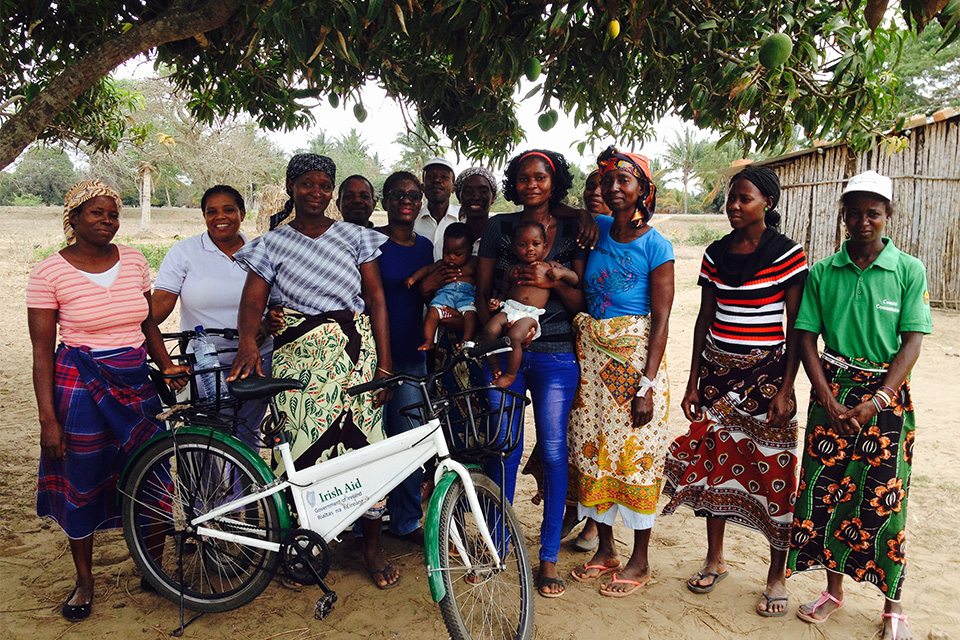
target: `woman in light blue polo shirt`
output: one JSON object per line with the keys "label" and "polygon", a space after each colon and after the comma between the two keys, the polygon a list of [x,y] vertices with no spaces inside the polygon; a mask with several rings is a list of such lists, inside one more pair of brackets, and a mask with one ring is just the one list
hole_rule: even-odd
{"label": "woman in light blue polo shirt", "polygon": [[[788,573],[827,568],[827,587],[818,599],[800,606],[797,616],[807,622],[820,625],[844,604],[843,577],[875,584],[886,597],[882,619],[884,640],[910,636],[899,600],[905,573],[906,513],[914,444],[915,424],[908,377],[919,355],[923,335],[933,331],[924,266],[920,261],[898,250],[883,232],[893,212],[891,179],[870,171],[851,177],[842,196],[842,216],[849,237],[839,252],[814,265],[806,284],[796,327],[800,334],[802,363],[813,386],[788,563]],[[826,347],[822,356],[817,353],[817,335],[822,335]]]}
{"label": "woman in light blue polo shirt", "polygon": [[[224,185],[217,185],[206,190],[200,202],[207,231],[174,244],[165,257],[158,272],[153,295],[153,315],[158,325],[167,319],[180,299],[180,331],[189,331],[200,325],[208,329],[236,329],[239,303],[247,272],[233,260],[233,254],[246,244],[247,239],[239,230],[245,215],[244,199],[235,188]],[[258,429],[266,408],[261,401],[247,401],[241,406],[240,415],[243,419],[238,431],[239,438],[254,447],[258,446]],[[220,352],[221,365],[231,364],[238,345],[238,339],[228,340],[220,336],[211,336]],[[266,333],[260,348],[265,375],[269,375],[274,340]]]}

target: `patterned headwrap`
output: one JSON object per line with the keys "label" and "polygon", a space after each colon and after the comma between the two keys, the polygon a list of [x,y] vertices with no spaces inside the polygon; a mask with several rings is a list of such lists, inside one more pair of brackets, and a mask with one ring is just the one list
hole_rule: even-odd
{"label": "patterned headwrap", "polygon": [[639,227],[653,216],[656,203],[656,190],[649,164],[649,160],[645,155],[621,152],[615,146],[611,145],[598,158],[598,169],[601,177],[611,170],[624,170],[635,176],[642,185],[646,185],[645,191],[637,203],[637,210],[631,222]]}
{"label": "patterned headwrap", "polygon": [[[286,188],[287,194],[292,196],[292,183],[305,174],[311,171],[319,171],[327,174],[333,184],[336,184],[336,166],[333,160],[326,156],[310,153],[295,154],[289,161],[286,172]],[[269,228],[272,230],[293,220],[291,216],[293,209],[293,201],[291,197],[285,204],[282,210],[270,217]]]}
{"label": "patterned headwrap", "polygon": [[78,182],[66,194],[63,215],[63,223],[64,237],[68,245],[75,241],[75,234],[73,226],[69,219],[69,213],[93,197],[104,196],[111,197],[116,203],[118,212],[123,208],[119,195],[109,186],[98,180]]}
{"label": "patterned headwrap", "polygon": [[479,175],[486,179],[490,185],[493,195],[493,200],[496,200],[498,189],[497,182],[491,171],[482,167],[470,167],[459,174],[454,184],[456,196],[459,200],[463,185],[468,178]]}

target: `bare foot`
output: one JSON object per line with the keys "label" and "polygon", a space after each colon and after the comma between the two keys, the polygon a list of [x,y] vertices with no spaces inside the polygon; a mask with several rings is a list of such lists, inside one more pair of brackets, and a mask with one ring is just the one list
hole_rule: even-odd
{"label": "bare foot", "polygon": [[[884,610],[885,617],[883,619],[882,640],[912,640],[913,637],[908,627],[906,617],[903,613],[900,603],[886,600]],[[895,614],[904,618],[891,617],[887,617],[886,614]],[[896,621],[896,634],[893,633],[894,625]]]}
{"label": "bare foot", "polygon": [[499,374],[492,382],[493,385],[498,386],[502,388],[508,388],[512,385],[516,378],[516,374]]}

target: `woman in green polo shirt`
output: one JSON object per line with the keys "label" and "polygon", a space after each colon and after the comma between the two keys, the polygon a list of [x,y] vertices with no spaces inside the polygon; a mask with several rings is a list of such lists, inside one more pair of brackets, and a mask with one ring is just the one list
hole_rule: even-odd
{"label": "woman in green polo shirt", "polygon": [[[924,266],[920,261],[898,250],[883,233],[893,211],[891,179],[869,171],[850,178],[842,196],[842,215],[849,237],[839,252],[814,265],[807,281],[796,326],[800,330],[801,360],[813,386],[788,563],[788,572],[827,568],[827,587],[818,599],[800,606],[797,616],[807,622],[819,625],[844,604],[843,577],[877,585],[886,598],[882,620],[884,640],[911,638],[899,600],[905,572],[904,550],[907,499],[912,462],[915,424],[908,378],[920,352],[922,335],[933,331]],[[817,337],[822,334],[826,349],[821,356],[817,353]]]}

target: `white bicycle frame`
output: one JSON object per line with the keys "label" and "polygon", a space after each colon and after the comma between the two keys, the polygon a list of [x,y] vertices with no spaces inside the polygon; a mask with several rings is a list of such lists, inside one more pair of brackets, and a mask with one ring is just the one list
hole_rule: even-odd
{"label": "white bicycle frame", "polygon": [[[434,419],[419,427],[301,470],[297,470],[287,441],[278,446],[286,471],[286,478],[271,483],[258,492],[224,504],[189,522],[199,535],[276,552],[280,551],[280,544],[260,538],[205,527],[203,523],[218,519],[247,505],[290,488],[294,508],[303,527],[319,534],[328,542],[333,540],[373,505],[382,499],[413,472],[435,456],[439,457],[435,478],[438,482],[449,470],[459,476],[479,532],[495,565],[500,565],[501,559],[478,500],[475,488],[468,469],[449,457],[449,450],[438,419]],[[463,563],[469,568],[471,556],[458,532],[452,529],[450,535]]]}

